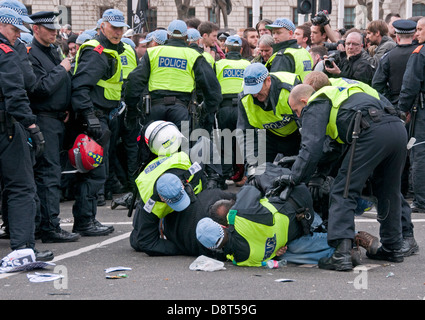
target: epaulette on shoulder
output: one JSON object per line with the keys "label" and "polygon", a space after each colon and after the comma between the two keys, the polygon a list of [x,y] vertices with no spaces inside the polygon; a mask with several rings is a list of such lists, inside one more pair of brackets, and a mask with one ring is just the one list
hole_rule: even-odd
{"label": "epaulette on shoulder", "polygon": [[3,43],[0,43],[0,49],[6,53],[14,52],[12,51],[14,50],[7,45]]}
{"label": "epaulette on shoulder", "polygon": [[412,53],[412,54],[415,53],[419,53],[420,51],[423,47],[423,45],[421,45],[417,47]]}
{"label": "epaulette on shoulder", "polygon": [[93,50],[98,53],[101,54],[102,54],[102,53],[104,49],[104,48],[103,46],[99,44],[99,45],[94,48]]}

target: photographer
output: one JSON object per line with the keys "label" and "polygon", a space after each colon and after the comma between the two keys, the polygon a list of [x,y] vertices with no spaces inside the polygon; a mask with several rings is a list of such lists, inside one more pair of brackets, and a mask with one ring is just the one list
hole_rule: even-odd
{"label": "photographer", "polygon": [[370,85],[374,74],[375,69],[363,55],[363,36],[357,32],[351,32],[347,37],[345,41],[345,52],[341,51],[325,57],[325,67],[326,73],[333,77],[342,77],[360,81]]}
{"label": "photographer", "polygon": [[331,28],[329,15],[326,10],[317,13],[315,17],[311,19],[312,25],[310,28],[311,32],[311,46],[323,46],[328,40],[332,43],[336,43],[339,39],[339,38]]}

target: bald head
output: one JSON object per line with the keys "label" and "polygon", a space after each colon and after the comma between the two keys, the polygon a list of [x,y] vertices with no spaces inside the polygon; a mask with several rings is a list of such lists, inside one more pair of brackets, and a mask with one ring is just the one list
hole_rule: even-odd
{"label": "bald head", "polygon": [[331,85],[328,76],[324,73],[320,71],[313,71],[306,75],[304,79],[303,84],[307,84],[313,87],[314,90],[317,91],[322,88],[322,87]]}
{"label": "bald head", "polygon": [[297,115],[299,117],[301,116],[301,112],[303,108],[307,105],[309,99],[313,93],[314,92],[314,88],[310,85],[306,84],[299,84],[292,89],[289,98],[289,103],[291,107],[291,108]]}

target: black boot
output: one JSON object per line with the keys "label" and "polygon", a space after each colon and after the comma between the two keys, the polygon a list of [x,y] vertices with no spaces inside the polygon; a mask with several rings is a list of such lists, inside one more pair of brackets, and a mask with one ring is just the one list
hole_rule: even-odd
{"label": "black boot", "polygon": [[404,261],[404,256],[402,250],[393,250],[385,248],[382,244],[378,249],[376,253],[374,254],[367,252],[366,251],[366,255],[369,259],[378,260],[383,260],[398,263],[400,263]]}
{"label": "black boot", "polygon": [[353,268],[351,253],[352,247],[352,239],[342,239],[336,248],[332,256],[328,258],[321,258],[318,263],[319,268],[324,269],[330,270],[345,271],[352,270]]}

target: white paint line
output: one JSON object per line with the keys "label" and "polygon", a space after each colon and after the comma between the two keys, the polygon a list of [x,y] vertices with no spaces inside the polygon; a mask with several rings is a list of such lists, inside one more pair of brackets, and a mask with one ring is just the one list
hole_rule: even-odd
{"label": "white paint line", "polygon": [[[92,245],[81,248],[58,256],[54,258],[51,262],[53,263],[72,257],[82,254],[107,245],[120,241],[129,237],[131,233],[132,232],[127,232],[127,233],[117,236],[108,239],[101,242],[96,243]],[[6,278],[15,275],[19,274],[22,272],[19,272],[15,273],[6,273],[0,274],[0,279]]]}
{"label": "white paint line", "polygon": [[[355,222],[380,222],[377,220],[372,218],[370,219],[355,219]],[[425,219],[412,219],[411,221],[414,223],[415,222],[425,222]]]}
{"label": "white paint line", "polygon": [[79,255],[86,252],[99,248],[103,246],[117,242],[129,237],[129,236],[131,232],[129,232],[125,233],[125,234],[111,238],[101,242],[85,247],[66,253],[56,257],[51,261],[54,263],[61,260]]}

